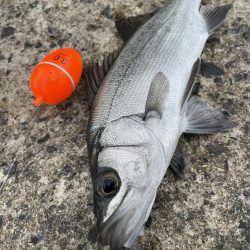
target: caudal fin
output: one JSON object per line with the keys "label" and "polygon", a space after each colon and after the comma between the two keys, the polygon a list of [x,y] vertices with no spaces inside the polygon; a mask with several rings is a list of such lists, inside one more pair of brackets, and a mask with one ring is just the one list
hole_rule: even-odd
{"label": "caudal fin", "polygon": [[226,17],[226,16],[228,12],[231,8],[232,6],[231,4],[227,4],[229,5],[220,6],[212,9],[202,5],[200,9],[200,12],[203,16],[206,22],[209,34],[211,34],[219,27]]}
{"label": "caudal fin", "polygon": [[184,122],[183,127],[184,133],[201,134],[213,134],[213,133],[225,131],[233,127],[234,127],[234,125],[224,114],[219,111],[212,108],[204,102],[203,102],[201,98],[197,96],[193,96],[188,102],[184,113]]}

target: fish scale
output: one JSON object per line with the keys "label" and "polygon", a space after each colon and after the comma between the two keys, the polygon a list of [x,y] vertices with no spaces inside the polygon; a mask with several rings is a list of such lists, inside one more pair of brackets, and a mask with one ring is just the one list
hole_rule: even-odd
{"label": "fish scale", "polygon": [[[155,45],[150,48],[152,42],[143,51],[142,56],[150,58],[146,70],[142,70],[146,63],[139,63],[139,68],[136,64],[140,59],[142,61],[140,57],[136,58],[136,61],[131,63],[130,54],[134,55],[134,46],[136,51],[141,45],[137,46],[131,45],[132,49],[128,49],[122,52],[113,68],[104,80],[104,84],[117,87],[114,89],[106,88],[108,93],[106,96],[105,100],[109,105],[102,104],[102,108],[97,105],[99,112],[96,122],[93,118],[93,124],[97,124],[97,127],[104,125],[123,116],[143,113],[148,90],[153,76],[159,71],[163,71],[170,79],[170,85],[172,90],[180,94],[182,94],[177,85],[181,85],[185,84],[192,66],[197,57],[194,52],[192,60],[189,60],[189,64],[186,68],[186,72],[178,72],[172,75],[174,69],[170,65],[175,65],[186,57],[187,59],[192,52],[192,50],[185,48],[191,46],[195,36],[190,36],[190,31],[183,27],[179,27],[181,30],[176,33],[179,34],[183,34],[183,39],[180,40],[179,35],[164,34],[163,37],[153,39],[153,44],[156,39]],[[179,53],[180,55],[170,52],[175,52],[178,44],[182,45],[187,44],[179,51],[191,51],[187,55]],[[166,23],[170,18],[165,16],[162,18],[163,28],[167,27],[176,21],[173,17],[170,24]],[[151,52],[157,50],[157,46],[162,48],[156,55]],[[201,51],[204,45],[205,44],[199,44]],[[176,10],[169,11],[170,16]],[[204,43],[208,35],[203,37]],[[99,94],[103,96],[102,90],[99,91]],[[126,68],[119,65],[128,65]],[[178,76],[183,76],[179,81]],[[171,95],[174,98],[181,99],[172,95]],[[121,78],[122,75],[128,78]],[[163,16],[164,12],[159,14]],[[171,76],[174,78],[171,82]],[[193,16],[192,12],[189,16]],[[185,14],[183,18],[187,18]],[[156,15],[154,19],[158,19]],[[201,54],[199,50],[197,54]],[[182,6],[185,6],[182,1]],[[163,55],[163,59],[162,57],[158,55]],[[153,19],[152,23],[155,23]]]}

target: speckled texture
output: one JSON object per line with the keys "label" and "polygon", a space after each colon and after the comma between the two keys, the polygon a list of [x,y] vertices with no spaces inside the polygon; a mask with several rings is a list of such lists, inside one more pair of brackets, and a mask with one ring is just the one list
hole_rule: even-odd
{"label": "speckled texture", "polygon": [[[145,13],[155,9],[163,4],[164,0],[143,1],[139,0],[110,0],[24,1],[2,0],[0,6],[0,178],[0,182],[5,178],[9,167],[15,159],[9,178],[0,195],[0,248],[5,250],[14,249],[97,249],[97,245],[91,242],[89,231],[93,222],[91,187],[86,146],[86,129],[89,112],[86,105],[83,80],[73,96],[64,104],[56,106],[42,106],[39,110],[32,106],[32,98],[28,84],[28,79],[34,65],[48,52],[61,46],[71,46],[79,50],[87,61],[92,56],[98,59],[122,46],[122,42],[117,36],[112,17],[122,13],[128,16]],[[249,120],[250,36],[249,17],[250,13],[249,0],[235,0],[233,8],[223,26],[210,39],[202,56],[203,62],[198,80],[202,83],[201,96],[216,107],[220,108],[236,123],[236,127],[228,133],[211,136],[186,136],[182,141],[193,162],[192,172],[188,181],[180,181],[169,172],[162,184],[152,213],[150,225],[133,249],[249,249],[250,235],[249,202],[249,163],[247,153],[249,149]],[[229,0],[221,1],[212,0],[205,2],[214,5],[232,2]]]}

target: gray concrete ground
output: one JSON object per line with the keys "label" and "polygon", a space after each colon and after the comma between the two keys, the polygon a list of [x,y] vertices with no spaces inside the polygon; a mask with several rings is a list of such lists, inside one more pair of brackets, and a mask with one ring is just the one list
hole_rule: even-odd
{"label": "gray concrete ground", "polygon": [[[89,231],[93,222],[91,186],[86,146],[86,129],[89,112],[86,105],[83,80],[72,97],[62,105],[54,106],[42,106],[39,110],[33,106],[28,83],[33,66],[48,52],[62,46],[74,47],[80,51],[86,60],[90,59],[92,48],[96,59],[122,46],[114,26],[113,17],[118,14],[130,16],[150,12],[163,4],[165,0],[125,0],[85,0],[45,1],[1,0],[0,5],[0,165],[0,183],[4,180],[12,163],[13,167],[8,180],[0,194],[0,249],[6,250],[15,249],[97,249],[97,245],[91,242]],[[209,136],[186,136],[182,141],[193,162],[190,178],[186,181],[180,181],[169,171],[159,190],[156,205],[152,211],[151,224],[137,243],[133,249],[249,249],[250,236],[249,205],[249,159],[247,155],[249,148],[249,124],[250,30],[249,24],[250,8],[250,0],[235,0],[234,5],[225,23],[209,40],[202,56],[203,62],[198,80],[202,83],[201,95],[209,103],[222,110],[236,123],[236,127],[228,133]],[[212,0],[205,3],[216,5],[233,2],[230,0]]]}

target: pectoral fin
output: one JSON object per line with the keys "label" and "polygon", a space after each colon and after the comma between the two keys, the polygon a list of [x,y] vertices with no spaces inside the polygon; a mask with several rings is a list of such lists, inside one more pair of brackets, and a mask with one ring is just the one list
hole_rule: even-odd
{"label": "pectoral fin", "polygon": [[164,110],[164,102],[167,96],[169,89],[169,82],[167,78],[164,73],[160,72],[158,72],[152,81],[149,92],[148,91],[148,96],[146,104],[145,113],[146,117],[150,112],[156,112],[161,117]]}
{"label": "pectoral fin", "polygon": [[205,6],[201,6],[200,11],[206,21],[207,27],[209,34],[212,34],[221,24],[224,20],[229,10],[230,10],[232,6],[230,3],[229,5],[221,6],[211,9]]}
{"label": "pectoral fin", "polygon": [[185,155],[180,147],[181,146],[177,146],[176,150],[170,164],[170,168],[176,176],[182,179],[186,179],[190,169],[191,165],[191,163],[188,157]]}
{"label": "pectoral fin", "polygon": [[183,126],[183,133],[204,134],[210,134],[214,133],[228,130],[234,126],[232,122],[221,112],[212,108],[204,102],[203,102],[201,98],[197,96],[193,96],[188,102],[185,111],[184,109]]}

